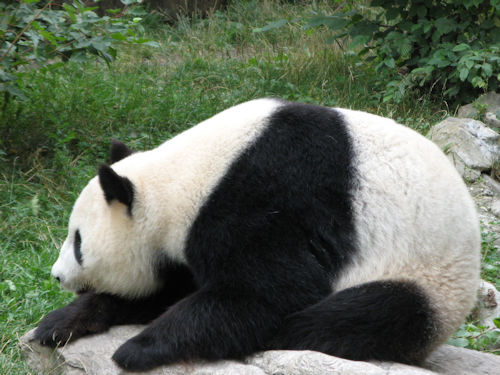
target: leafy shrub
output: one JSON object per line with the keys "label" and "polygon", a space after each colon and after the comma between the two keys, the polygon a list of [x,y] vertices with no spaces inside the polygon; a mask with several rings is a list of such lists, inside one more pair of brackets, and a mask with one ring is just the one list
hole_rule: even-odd
{"label": "leafy shrub", "polygon": [[[0,2],[0,91],[5,93],[4,106],[12,96],[22,99],[25,97],[21,89],[27,85],[23,80],[23,73],[28,69],[39,69],[45,67],[57,69],[59,65],[54,63],[70,61],[87,62],[94,56],[109,63],[116,57],[115,43],[119,42],[138,43],[153,43],[146,39],[140,38],[137,34],[139,27],[140,15],[144,14],[143,10],[136,8],[131,9],[131,17],[124,17],[118,10],[110,12],[112,16],[99,17],[94,11],[97,7],[86,7],[78,1],[70,3],[64,2],[61,7],[53,5],[53,0],[46,1],[34,0],[20,0],[16,2]],[[135,3],[137,0],[121,0],[125,4]]]}
{"label": "leafy shrub", "polygon": [[389,72],[396,73],[386,87],[384,101],[394,100],[399,102],[408,89],[421,87],[429,91],[440,90],[445,98],[452,99],[458,102],[470,101],[480,92],[498,89],[500,80],[500,0],[419,0],[415,1],[403,0],[371,0],[369,9],[351,9],[328,16],[317,16],[310,19],[307,27],[325,25],[335,31],[335,40],[349,35],[351,40],[350,47],[364,46],[359,52],[360,56],[376,60],[376,69],[380,72]]}
{"label": "leafy shrub", "polygon": [[[449,339],[447,343],[454,346],[476,350],[485,351],[490,351],[496,353],[498,352],[498,347],[500,344],[500,331],[497,329],[485,327],[480,325],[475,322],[464,323],[454,334],[453,337]],[[500,327],[500,318],[493,320],[499,329]]]}

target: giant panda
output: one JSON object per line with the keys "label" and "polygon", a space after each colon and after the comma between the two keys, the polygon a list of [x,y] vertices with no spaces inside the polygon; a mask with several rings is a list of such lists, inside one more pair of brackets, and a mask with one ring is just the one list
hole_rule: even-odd
{"label": "giant panda", "polygon": [[317,351],[353,360],[385,360],[418,365],[461,324],[474,304],[479,274],[480,234],[474,205],[462,180],[444,154],[431,141],[392,120],[357,111],[289,102],[269,97],[235,105],[149,151],[135,152],[116,140],[111,147],[111,165],[103,164],[80,194],[70,216],[68,234],[51,274],[65,287],[79,295],[74,302],[45,316],[34,335],[42,344],[56,346],[122,324],[149,323],[141,333],[125,342],[113,355],[113,360],[124,369],[139,371],[179,361],[237,359],[261,350],[280,349]]}

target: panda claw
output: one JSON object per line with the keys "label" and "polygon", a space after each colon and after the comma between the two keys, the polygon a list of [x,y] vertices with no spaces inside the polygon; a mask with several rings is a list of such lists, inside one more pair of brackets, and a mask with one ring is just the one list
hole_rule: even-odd
{"label": "panda claw", "polygon": [[90,333],[84,320],[77,314],[71,313],[71,309],[67,306],[53,311],[43,318],[39,325],[36,329],[34,335],[34,340],[39,341],[42,345],[51,347],[64,346],[69,342],[77,340],[77,339]]}
{"label": "panda claw", "polygon": [[45,317],[35,331],[34,336],[34,340],[39,341],[41,345],[52,347],[64,345],[72,338],[73,334],[73,330],[69,328],[65,328],[67,325],[58,310],[56,310]]}
{"label": "panda claw", "polygon": [[54,348],[59,346],[63,346],[72,339],[72,331],[66,332],[60,331],[55,328],[51,329],[42,329],[40,327],[36,329],[34,336],[34,340],[38,341],[41,345],[50,347]]}

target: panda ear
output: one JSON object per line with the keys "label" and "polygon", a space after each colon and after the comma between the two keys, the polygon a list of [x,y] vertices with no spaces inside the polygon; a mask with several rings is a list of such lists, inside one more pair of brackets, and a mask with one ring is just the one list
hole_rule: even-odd
{"label": "panda ear", "polygon": [[98,174],[99,182],[103,190],[105,198],[109,205],[115,199],[127,206],[130,214],[131,212],[134,195],[134,187],[132,183],[128,178],[119,175],[109,166],[104,164],[100,166]]}
{"label": "panda ear", "polygon": [[111,163],[114,163],[121,160],[130,155],[134,152],[133,151],[120,141],[115,139],[114,138],[111,142],[110,151],[110,159]]}

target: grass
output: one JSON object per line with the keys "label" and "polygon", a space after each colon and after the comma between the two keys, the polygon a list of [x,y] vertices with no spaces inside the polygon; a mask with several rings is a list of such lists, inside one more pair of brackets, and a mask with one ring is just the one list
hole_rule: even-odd
{"label": "grass", "polygon": [[[500,355],[500,350],[499,346],[500,340],[500,330],[480,325],[478,321],[471,318],[458,329],[447,343],[460,347],[492,353]],[[500,289],[500,252],[495,244],[498,237],[498,233],[493,233],[482,228],[482,257],[481,278],[492,283],[498,289]],[[475,311],[471,315],[475,316]]]}
{"label": "grass", "polygon": [[500,252],[494,242],[498,239],[498,234],[488,231],[483,231],[482,236],[482,270],[481,275],[482,279],[486,280],[492,283],[500,291]]}
{"label": "grass", "polygon": [[68,142],[74,152],[88,150],[97,153],[105,149],[110,136],[120,137],[142,146],[151,146],[151,140],[157,142],[233,104],[257,97],[278,96],[288,99],[367,110],[401,120],[412,119],[420,130],[425,131],[432,121],[443,116],[441,108],[424,99],[409,98],[399,105],[381,104],[383,82],[380,76],[353,56],[344,55],[336,45],[326,43],[329,33],[323,29],[303,30],[300,22],[265,33],[253,33],[254,29],[278,18],[296,20],[317,13],[333,13],[326,0],[308,6],[289,4],[279,5],[276,1],[259,1],[237,2],[225,12],[217,12],[211,19],[197,20],[181,19],[174,28],[157,24],[149,35],[162,44],[160,49],[128,47],[110,70],[104,64],[66,65],[42,71],[27,72],[25,78],[28,100],[16,106],[9,106],[0,120],[0,148],[12,155],[26,154],[27,150],[39,152],[43,155]]}
{"label": "grass", "polygon": [[[109,69],[103,64],[68,64],[45,70],[27,72],[25,77],[27,101],[20,103],[10,103],[0,116],[0,374],[30,374],[17,346],[18,337],[37,324],[43,315],[71,300],[71,294],[62,291],[50,275],[50,269],[66,233],[66,223],[74,200],[100,163],[106,159],[110,138],[119,138],[135,149],[152,148],[177,133],[234,104],[258,97],[277,96],[291,100],[364,110],[393,118],[425,133],[431,125],[446,116],[446,108],[423,97],[409,97],[399,104],[382,103],[385,77],[375,74],[372,67],[360,61],[357,56],[344,54],[338,46],[326,43],[328,32],[323,29],[303,30],[300,19],[314,14],[335,12],[332,1],[317,1],[307,5],[269,0],[255,1],[236,1],[223,12],[217,12],[208,19],[181,19],[173,27],[149,19],[148,35],[161,44],[160,48],[122,47],[119,58]],[[290,25],[264,33],[253,33],[254,29],[281,17],[292,21]]]}
{"label": "grass", "polygon": [[[39,319],[49,311],[66,303],[71,299],[71,294],[60,290],[57,284],[50,276],[50,268],[57,256],[56,251],[65,235],[65,227],[69,212],[70,203],[76,195],[64,193],[65,184],[52,179],[54,171],[42,169],[39,165],[26,172],[19,171],[14,164],[0,175],[0,231],[2,235],[0,246],[0,374],[26,374],[30,373],[16,346],[19,338],[30,328],[35,326]],[[72,186],[78,185],[77,180],[84,182],[83,170],[77,175],[70,174],[67,183]],[[86,169],[87,174],[91,171]]]}

